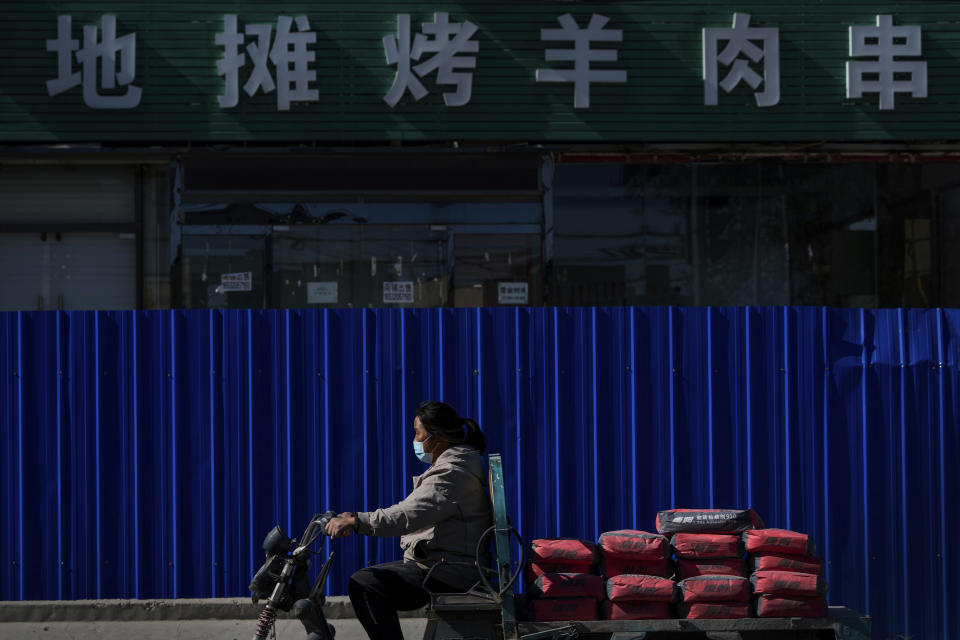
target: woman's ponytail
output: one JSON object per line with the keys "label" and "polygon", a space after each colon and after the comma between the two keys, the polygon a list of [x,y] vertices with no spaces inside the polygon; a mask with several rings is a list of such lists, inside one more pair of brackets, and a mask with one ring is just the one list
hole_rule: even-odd
{"label": "woman's ponytail", "polygon": [[476,421],[468,418],[463,418],[463,422],[466,432],[464,442],[465,444],[474,448],[483,455],[486,447],[486,438]]}
{"label": "woman's ponytail", "polygon": [[452,445],[464,444],[475,448],[482,454],[486,447],[486,439],[476,420],[460,417],[457,412],[451,405],[438,401],[425,401],[418,406],[416,414],[427,431],[432,435],[440,435]]}

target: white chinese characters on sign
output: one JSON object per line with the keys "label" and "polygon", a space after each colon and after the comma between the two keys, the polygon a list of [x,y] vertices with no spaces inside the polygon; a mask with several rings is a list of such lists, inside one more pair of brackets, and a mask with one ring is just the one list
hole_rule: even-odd
{"label": "white chinese characters on sign", "polygon": [[307,304],[336,304],[338,301],[338,282],[334,281],[328,281],[324,282],[307,282]]}
{"label": "white chinese characters on sign", "polygon": [[506,305],[527,305],[529,299],[527,282],[498,282],[498,303]]}
{"label": "white chinese characters on sign", "polygon": [[387,281],[383,283],[383,303],[388,304],[412,304],[414,301],[414,285],[412,281]]}
{"label": "white chinese characters on sign", "polygon": [[[318,102],[320,92],[310,84],[316,83],[317,36],[306,17],[277,16],[276,23],[239,25],[237,14],[223,15],[223,31],[215,35],[215,44],[223,49],[223,57],[216,62],[217,74],[224,79],[224,91],[216,97],[222,109],[239,105],[241,85],[247,96],[276,92],[277,110],[289,111],[293,102]],[[430,93],[422,81],[436,71],[436,85],[452,87],[443,93],[444,105],[454,108],[470,103],[480,44],[475,38],[479,27],[469,21],[451,22],[448,12],[435,12],[432,22],[421,23],[419,33],[411,33],[411,14],[397,14],[397,33],[382,38],[387,64],[396,67],[392,85],[383,100],[394,108],[408,91],[417,102]],[[80,86],[84,103],[94,109],[131,109],[140,105],[143,89],[135,85],[137,33],[133,32],[117,37],[117,16],[103,14],[100,25],[83,25],[81,38],[74,38],[70,14],[57,18],[57,38],[46,39],[46,50],[57,55],[57,77],[45,83],[50,97]],[[880,110],[894,110],[896,93],[908,94],[915,98],[928,97],[927,62],[918,58],[923,54],[921,26],[895,26],[892,15],[876,15],[876,26],[849,26],[849,59],[846,63],[846,97],[852,99],[878,93]],[[781,95],[779,28],[750,26],[751,14],[736,12],[731,26],[702,28],[703,105],[717,106],[720,92],[730,93],[743,82],[751,88],[758,107],[778,106]],[[594,43],[622,43],[623,30],[607,28],[610,18],[594,13],[583,28],[570,13],[558,16],[559,28],[540,28],[540,42],[559,41],[571,43],[568,48],[547,48],[544,53],[545,62],[566,62],[568,68],[536,68],[535,82],[573,83],[574,109],[590,108],[592,83],[627,83],[627,70],[595,67],[596,63],[617,63],[618,48],[594,48]],[[252,66],[242,86],[241,72]]]}
{"label": "white chinese characters on sign", "polygon": [[[732,28],[703,28],[703,58],[704,104],[710,106],[718,105],[718,86],[729,94],[742,80],[755,90],[754,96],[758,107],[767,107],[779,104],[780,94],[779,44],[779,29],[750,27],[750,14],[734,13]],[[720,64],[730,68],[723,80],[718,82],[718,68]],[[749,64],[763,62],[763,76],[759,75]],[[722,41],[728,42],[721,51],[718,44]],[[764,86],[762,91],[756,91],[762,82]],[[760,42],[763,46],[758,46],[755,42]]]}
{"label": "white chinese characters on sign", "polygon": [[[478,27],[469,21],[461,23],[449,23],[449,13],[436,12],[433,22],[421,24],[421,30],[411,42],[410,14],[397,14],[397,35],[384,36],[383,43],[387,64],[396,67],[396,74],[391,88],[384,98],[388,106],[395,107],[407,89],[417,102],[429,93],[419,80],[437,70],[437,85],[455,85],[456,91],[443,93],[445,106],[462,106],[468,103],[472,94],[472,72],[457,72],[456,69],[476,69],[476,56],[463,54],[476,54],[479,50],[479,43],[472,39]],[[419,61],[426,52],[434,54],[417,66],[411,66],[412,61]]]}
{"label": "white chinese characters on sign", "polygon": [[[849,57],[876,57],[877,61],[847,61],[846,66],[847,98],[860,98],[865,93],[878,93],[880,110],[891,110],[895,108],[895,93],[909,93],[916,98],[927,98],[927,65],[925,61],[910,61],[894,60],[895,56],[909,57],[920,56],[922,51],[920,26],[893,26],[891,15],[877,15],[877,27],[853,26],[849,27]],[[877,79],[866,80],[865,74],[876,75]],[[904,79],[896,79],[895,74],[901,74]]]}
{"label": "white chinese characters on sign", "polygon": [[[116,38],[116,16],[102,15],[102,39],[98,39],[98,26],[86,24],[83,28],[83,47],[77,39],[72,39],[72,15],[58,16],[58,38],[46,40],[46,51],[57,53],[58,78],[46,82],[48,95],[54,96],[82,84],[83,101],[87,106],[97,109],[130,109],[139,105],[143,89],[132,84],[135,78],[136,66],[136,34],[132,33]],[[126,87],[125,92],[101,94],[100,90],[116,92],[117,85]],[[73,54],[81,65],[79,73],[73,71]],[[97,70],[98,65],[100,69],[99,86]],[[121,65],[117,71],[117,56]]]}
{"label": "white chinese characters on sign", "polygon": [[573,61],[574,67],[569,70],[537,69],[535,77],[537,82],[570,82],[574,84],[574,108],[590,108],[590,84],[595,82],[622,83],[627,82],[627,72],[623,70],[599,70],[591,68],[591,62],[617,62],[618,53],[616,49],[591,49],[591,42],[621,42],[623,38],[622,30],[605,28],[609,18],[598,14],[593,14],[587,28],[581,28],[569,13],[559,17],[560,29],[541,29],[541,41],[570,41],[574,43],[573,49],[547,49],[545,53],[545,61]]}
{"label": "white chinese characters on sign", "polygon": [[252,272],[235,272],[233,273],[225,273],[221,274],[221,284],[219,288],[220,292],[241,291],[252,291]]}
{"label": "white chinese characters on sign", "polygon": [[[310,83],[316,81],[316,71],[309,67],[316,61],[316,52],[307,48],[317,42],[316,32],[311,31],[308,19],[302,15],[295,19],[288,16],[278,16],[277,31],[271,47],[273,24],[247,24],[243,33],[254,38],[245,48],[246,53],[239,50],[245,41],[244,36],[240,34],[236,15],[224,15],[224,31],[215,35],[215,43],[224,48],[224,57],[217,62],[217,73],[225,79],[224,93],[218,97],[219,105],[224,108],[235,107],[239,101],[239,88],[240,72],[246,65],[247,55],[253,63],[253,69],[242,89],[251,97],[259,90],[266,94],[277,90],[277,110],[288,111],[292,102],[309,102],[319,100],[319,90],[309,88]],[[276,82],[267,64],[272,62],[276,71]]]}

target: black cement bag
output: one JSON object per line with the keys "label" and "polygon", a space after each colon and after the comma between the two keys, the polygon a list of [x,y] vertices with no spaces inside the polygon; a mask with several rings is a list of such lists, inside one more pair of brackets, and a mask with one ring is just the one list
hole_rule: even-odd
{"label": "black cement bag", "polygon": [[658,533],[669,536],[678,533],[740,533],[746,530],[764,528],[764,522],[753,509],[743,510],[717,509],[673,509],[659,512],[656,521]]}

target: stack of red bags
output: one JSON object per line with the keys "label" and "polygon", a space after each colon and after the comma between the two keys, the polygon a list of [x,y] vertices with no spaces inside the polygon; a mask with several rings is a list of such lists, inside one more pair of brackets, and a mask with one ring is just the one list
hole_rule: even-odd
{"label": "stack of red bags", "polygon": [[530,603],[530,617],[535,621],[597,620],[597,602],[604,599],[604,588],[603,579],[595,573],[595,566],[600,558],[595,544],[587,541],[565,538],[551,539],[536,539],[531,542],[530,561],[525,568],[526,588]]}
{"label": "stack of red bags", "polygon": [[782,529],[759,529],[744,532],[742,539],[748,555],[748,563],[752,573],[750,578],[754,594],[754,608],[758,617],[826,617],[825,595],[827,586],[822,576],[824,563],[817,557],[812,537],[806,534]]}
{"label": "stack of red bags", "polygon": [[763,527],[763,522],[753,510],[726,510],[712,509],[704,510],[676,509],[659,512],[657,519],[659,533],[669,536],[677,564],[679,599],[678,614],[685,618],[740,618],[749,616],[750,587],[743,559],[744,550],[740,535],[745,531]]}
{"label": "stack of red bags", "polygon": [[671,573],[669,560],[670,550],[669,542],[664,536],[635,530],[619,530],[601,534],[598,541],[603,561],[602,570],[605,581],[606,600],[602,606],[603,619],[615,620],[662,619],[671,617],[671,605],[675,600],[675,584],[669,577]]}

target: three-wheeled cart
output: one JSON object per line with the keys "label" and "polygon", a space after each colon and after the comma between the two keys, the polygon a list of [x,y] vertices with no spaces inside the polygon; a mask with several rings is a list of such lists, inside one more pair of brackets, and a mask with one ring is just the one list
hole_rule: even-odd
{"label": "three-wheeled cart", "polygon": [[751,618],[720,620],[669,619],[665,620],[531,622],[517,621],[513,583],[520,571],[510,566],[510,537],[515,533],[507,520],[502,462],[499,453],[489,455],[489,480],[494,518],[492,531],[499,585],[463,594],[433,594],[424,640],[473,639],[529,640],[566,639],[654,640],[661,639],[694,640],[701,637],[716,640],[814,640],[868,640],[871,636],[871,619],[845,607],[831,606],[827,618]]}

